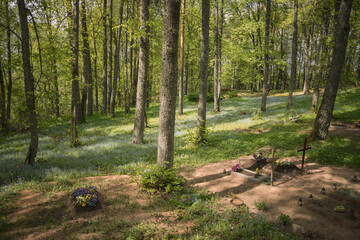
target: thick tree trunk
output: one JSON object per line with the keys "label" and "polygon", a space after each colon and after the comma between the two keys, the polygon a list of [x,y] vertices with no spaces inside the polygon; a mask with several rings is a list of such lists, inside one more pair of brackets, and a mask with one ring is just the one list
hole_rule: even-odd
{"label": "thick tree trunk", "polygon": [[141,25],[140,29],[142,34],[140,38],[139,61],[139,65],[137,86],[136,107],[135,116],[134,129],[132,143],[138,144],[142,144],[144,141],[144,125],[146,97],[146,90],[148,74],[149,56],[149,28],[148,24],[149,14],[149,0],[140,0],[140,21]]}
{"label": "thick tree trunk", "polygon": [[200,65],[199,88],[199,96],[198,109],[197,126],[199,130],[198,142],[200,143],[205,141],[206,121],[206,112],[207,90],[207,78],[208,74],[209,52],[209,29],[210,7],[210,2],[207,0],[202,0],[202,21],[201,44],[201,54]]}
{"label": "thick tree trunk", "polygon": [[17,0],[20,22],[21,30],[21,34],[22,42],[21,40],[24,77],[25,91],[26,103],[28,114],[28,121],[30,126],[31,138],[26,158],[24,164],[27,165],[34,165],[37,152],[38,148],[38,136],[37,119],[35,107],[35,90],[33,73],[32,73],[30,61],[29,33],[27,18],[27,10],[25,6],[24,0]]}
{"label": "thick tree trunk", "polygon": [[271,0],[267,0],[266,11],[266,16],[265,35],[264,55],[264,74],[262,90],[262,94],[261,111],[266,111],[267,89],[267,84],[269,76],[269,52],[268,54],[269,48],[269,42],[270,22],[271,4]]}
{"label": "thick tree trunk", "polygon": [[110,109],[110,105],[112,89],[112,85],[113,69],[113,37],[112,35],[113,31],[112,27],[113,17],[113,0],[110,0],[109,5],[110,5],[109,8],[110,13],[109,16],[109,35],[108,48],[109,52],[108,69],[108,79],[107,104],[108,110],[107,108],[108,113],[108,117],[109,115],[111,118]]}
{"label": "thick tree trunk", "polygon": [[107,45],[108,41],[107,36],[107,0],[104,0],[103,5],[103,36],[103,65],[102,80],[103,90],[102,103],[101,114],[106,114],[107,108],[107,61]]}
{"label": "thick tree trunk", "polygon": [[163,34],[162,57],[161,84],[160,95],[159,129],[157,159],[157,164],[169,168],[173,166],[174,154],[174,141],[175,119],[177,87],[178,67],[178,55],[177,57],[178,49],[179,26],[180,6],[180,0],[165,0],[164,25]]}
{"label": "thick tree trunk", "polygon": [[116,41],[115,48],[114,67],[114,71],[113,86],[110,99],[109,110],[109,116],[111,117],[115,117],[115,102],[117,90],[117,85],[119,80],[120,72],[120,51],[121,35],[122,27],[121,27],[123,15],[123,10],[124,0],[121,0],[119,8],[119,16],[118,25],[120,26],[117,30]]}
{"label": "thick tree trunk", "polygon": [[72,132],[71,145],[76,146],[78,142],[78,137],[77,126],[81,121],[81,115],[80,96],[79,79],[78,81],[79,75],[79,59],[78,61],[79,55],[79,0],[75,0],[72,7],[72,15],[73,25],[72,29],[73,35],[71,39],[72,57],[72,91],[71,114],[72,112],[71,121],[71,134]]}
{"label": "thick tree trunk", "polygon": [[[86,120],[86,108],[87,96],[89,91],[88,90],[92,84],[92,77],[91,62],[89,45],[87,28],[86,15],[86,5],[85,1],[82,1],[81,6],[81,16],[82,32],[81,30],[83,43],[82,49],[83,61],[83,75],[85,82],[83,85],[82,90],[81,111],[82,109],[82,118],[81,122],[85,122]],[[90,100],[90,95],[89,97],[89,102]],[[90,115],[89,111],[88,114]],[[92,107],[91,110],[92,111]],[[91,113],[92,116],[92,112]]]}
{"label": "thick tree trunk", "polygon": [[336,26],[334,34],[334,41],[333,54],[331,62],[330,70],[328,76],[328,80],[326,84],[325,90],[321,104],[314,123],[311,135],[314,138],[325,139],[328,134],[328,130],[333,113],[337,92],[341,78],[341,74],[344,63],[349,32],[350,32],[350,27],[349,22],[351,11],[352,4],[353,0],[342,0],[341,3]]}
{"label": "thick tree trunk", "polygon": [[289,94],[288,98],[287,109],[291,109],[292,105],[292,97],[296,82],[296,78],[297,58],[297,31],[298,27],[297,26],[298,6],[298,0],[294,0],[294,15],[293,26],[294,30],[293,31],[292,48],[292,52],[291,71],[291,76],[289,90]]}
{"label": "thick tree trunk", "polygon": [[83,120],[85,121],[86,103],[86,98],[88,98],[88,104],[87,108],[89,117],[93,115],[93,111],[92,104],[93,106],[92,89],[93,81],[92,77],[91,60],[89,42],[88,32],[87,28],[86,9],[86,1],[82,1],[81,6],[81,15],[82,31],[83,47],[82,51],[83,57],[83,74],[85,81],[85,88],[82,95],[84,103],[82,107],[83,116]]}
{"label": "thick tree trunk", "polygon": [[181,115],[183,114],[183,101],[184,89],[183,91],[184,85],[184,60],[184,27],[186,0],[182,0],[182,4],[181,21],[180,48],[180,60],[179,79],[179,99],[178,114]]}
{"label": "thick tree trunk", "polygon": [[321,30],[320,35],[319,50],[317,54],[316,69],[314,80],[313,88],[314,88],[312,99],[312,111],[315,112],[318,108],[319,93],[320,83],[322,81],[324,73],[326,68],[326,64],[324,64],[325,55],[326,43],[327,26],[329,15],[329,8],[328,4],[325,0],[322,9],[322,15]]}

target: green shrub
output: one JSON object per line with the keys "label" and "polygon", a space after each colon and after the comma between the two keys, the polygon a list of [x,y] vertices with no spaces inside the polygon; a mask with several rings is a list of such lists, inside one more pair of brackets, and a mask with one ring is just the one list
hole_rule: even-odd
{"label": "green shrub", "polygon": [[[197,92],[191,92],[193,93],[188,93],[188,95],[187,96],[189,101],[194,102],[198,102],[199,100],[199,93]],[[207,93],[207,102],[214,102],[214,97],[213,93]]]}
{"label": "green shrub", "polygon": [[334,209],[335,213],[336,212],[344,213],[345,211],[345,210],[344,206],[340,205],[338,207],[337,205]]}
{"label": "green shrub", "polygon": [[173,168],[168,169],[165,167],[155,165],[146,169],[137,174],[140,175],[139,180],[139,184],[140,188],[149,193],[163,193],[168,194],[180,192],[183,188],[185,183],[185,179],[180,175],[177,169]]}
{"label": "green shrub", "polygon": [[281,213],[279,217],[278,218],[278,222],[283,225],[285,225],[289,224],[291,220],[290,216],[289,216],[285,214]]}
{"label": "green shrub", "polygon": [[257,202],[255,201],[254,203],[256,207],[258,210],[262,210],[263,211],[267,209],[267,207],[265,203],[266,202]]}
{"label": "green shrub", "polygon": [[[193,145],[206,145],[209,141],[209,140],[208,136],[210,131],[209,129],[205,127],[206,128],[201,127],[197,127],[194,131],[190,131],[190,129],[187,133],[187,142]],[[202,135],[202,140],[200,137],[201,133]]]}

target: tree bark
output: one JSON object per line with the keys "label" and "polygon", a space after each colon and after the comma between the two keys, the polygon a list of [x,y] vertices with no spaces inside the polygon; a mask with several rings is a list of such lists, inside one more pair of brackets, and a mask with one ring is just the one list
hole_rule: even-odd
{"label": "tree bark", "polygon": [[71,146],[76,146],[78,143],[78,135],[77,126],[81,121],[81,115],[80,96],[79,79],[78,81],[79,75],[79,59],[78,61],[79,55],[79,0],[74,0],[72,8],[72,25],[73,23],[72,29],[73,35],[71,39],[72,57],[72,93],[71,112],[72,116],[71,117],[71,132],[72,136],[71,141]]}
{"label": "tree bark", "polygon": [[181,22],[181,30],[180,39],[180,60],[179,79],[179,99],[178,114],[181,115],[183,114],[183,101],[184,89],[183,91],[184,85],[184,26],[185,14],[186,0],[182,0]]}
{"label": "tree bark", "polygon": [[119,8],[119,16],[118,25],[120,26],[117,30],[116,41],[115,46],[114,67],[114,71],[113,86],[110,99],[109,110],[109,116],[111,117],[115,117],[115,102],[117,90],[117,85],[119,80],[120,72],[120,49],[121,37],[122,27],[121,27],[123,15],[123,10],[124,0],[121,0]]}
{"label": "tree bark", "polygon": [[148,75],[149,57],[149,27],[148,23],[149,17],[149,0],[140,0],[140,21],[141,25],[140,29],[142,33],[140,37],[139,62],[138,77],[137,86],[136,107],[135,116],[134,129],[132,143],[139,144],[144,143],[145,106],[146,102],[146,91]]}
{"label": "tree bark", "polygon": [[6,103],[5,98],[6,100],[5,90],[4,79],[2,67],[1,62],[0,65],[0,116],[1,114],[0,121],[0,133],[3,132],[3,133],[7,132],[7,128],[6,113]]}
{"label": "tree bark", "polygon": [[81,6],[81,15],[82,31],[83,47],[82,51],[83,57],[83,75],[85,82],[82,92],[82,122],[85,122],[86,110],[86,101],[88,97],[88,116],[92,116],[93,112],[92,111],[92,74],[91,63],[90,50],[88,36],[87,28],[86,11],[86,1],[82,1]]}
{"label": "tree bark", "polygon": [[7,124],[10,119],[11,115],[11,108],[12,88],[12,62],[11,43],[10,24],[9,5],[9,1],[6,1],[6,14],[7,34],[7,55],[8,59],[7,68],[8,77],[7,98],[6,117],[6,126],[9,125]]}
{"label": "tree bark", "polygon": [[103,5],[103,52],[103,65],[102,80],[103,90],[102,103],[101,114],[106,114],[107,110],[107,57],[107,42],[108,44],[107,35],[107,0],[104,0]]}
{"label": "tree bark", "polygon": [[177,57],[178,49],[179,26],[180,8],[180,0],[165,0],[164,25],[163,34],[162,57],[161,84],[160,95],[159,129],[157,160],[157,164],[169,168],[173,166],[174,156],[174,138],[175,122],[176,100],[177,87],[178,67],[178,55]]}
{"label": "tree bark", "polygon": [[201,44],[201,54],[200,65],[199,88],[199,96],[198,109],[197,126],[199,130],[198,142],[200,143],[205,141],[206,116],[206,112],[207,90],[207,83],[209,56],[209,29],[210,7],[210,2],[207,0],[202,0],[202,21]]}
{"label": "tree bark", "polygon": [[110,14],[109,15],[109,35],[108,48],[109,52],[108,69],[108,79],[107,104],[108,110],[107,108],[108,113],[108,117],[109,115],[111,118],[110,110],[110,105],[112,89],[112,85],[113,69],[113,34],[112,36],[113,31],[112,27],[113,17],[113,0],[110,0],[109,5]]}
{"label": "tree bark", "polygon": [[266,17],[265,32],[265,36],[264,55],[264,74],[262,90],[262,94],[261,111],[266,111],[267,90],[267,83],[269,75],[269,52],[268,54],[269,48],[269,42],[270,22],[271,4],[271,0],[267,0],[266,11]]}
{"label": "tree bark", "polygon": [[38,148],[38,136],[37,119],[35,107],[35,90],[33,72],[32,74],[30,59],[29,34],[28,24],[27,19],[27,10],[25,6],[24,0],[17,0],[18,6],[19,16],[20,20],[21,34],[22,42],[21,40],[22,51],[22,55],[24,75],[25,93],[26,103],[28,114],[28,121],[30,126],[31,138],[26,158],[24,164],[27,165],[34,165],[37,152]]}
{"label": "tree bark", "polygon": [[97,65],[97,57],[98,59],[96,44],[96,42],[95,31],[93,27],[94,38],[93,36],[94,51],[95,55],[94,60],[94,71],[95,89],[95,111],[99,111],[99,105],[98,86],[98,82]]}
{"label": "tree bark", "polygon": [[289,90],[289,94],[288,98],[287,109],[291,109],[292,105],[292,97],[296,82],[296,78],[297,58],[297,31],[298,27],[297,26],[298,6],[298,0],[294,0],[294,15],[293,26],[294,30],[293,31],[292,48],[292,52],[291,71],[291,76]]}
{"label": "tree bark", "polygon": [[320,35],[319,50],[317,54],[316,69],[314,80],[313,94],[312,99],[312,111],[315,112],[318,108],[319,90],[320,86],[320,82],[322,81],[325,69],[326,69],[326,64],[324,64],[326,42],[327,26],[329,14],[329,9],[328,2],[324,1],[322,9],[322,18]]}
{"label": "tree bark", "polygon": [[333,113],[337,92],[339,85],[346,52],[347,43],[350,30],[349,20],[350,18],[352,4],[353,0],[342,0],[341,3],[336,26],[334,34],[334,41],[333,54],[331,62],[330,69],[327,79],[328,79],[322,101],[313,126],[311,137],[315,138],[324,139],[328,136],[328,130]]}
{"label": "tree bark", "polygon": [[214,42],[214,76],[213,74],[214,82],[214,112],[220,112],[220,100],[218,92],[218,84],[219,84],[218,80],[219,60],[219,54],[218,50],[219,46],[219,13],[218,0],[215,0],[215,23]]}
{"label": "tree bark", "polygon": [[[89,43],[89,39],[87,27],[86,10],[86,1],[82,1],[81,6],[81,17],[82,29],[83,47],[82,51],[83,55],[83,74],[85,81],[85,87],[86,91],[84,92],[83,97],[88,98],[87,110],[87,114],[90,116],[94,115],[93,114],[93,107],[92,109],[93,104],[92,89],[93,83],[92,74],[91,63],[91,59]],[[85,102],[85,106],[83,106],[83,113],[85,113],[86,101]],[[83,117],[85,121],[85,114],[84,115]]]}

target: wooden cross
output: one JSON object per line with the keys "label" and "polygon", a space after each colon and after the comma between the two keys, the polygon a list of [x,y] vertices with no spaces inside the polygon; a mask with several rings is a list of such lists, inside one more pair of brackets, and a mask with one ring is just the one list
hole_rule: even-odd
{"label": "wooden cross", "polygon": [[271,169],[271,186],[273,186],[274,171],[274,149],[272,149],[272,154]]}
{"label": "wooden cross", "polygon": [[296,151],[298,152],[302,151],[303,152],[302,159],[301,171],[301,175],[303,175],[303,171],[305,156],[305,151],[311,149],[311,146],[307,147],[306,148],[307,138],[305,138],[304,141],[304,145],[303,149],[300,149]]}

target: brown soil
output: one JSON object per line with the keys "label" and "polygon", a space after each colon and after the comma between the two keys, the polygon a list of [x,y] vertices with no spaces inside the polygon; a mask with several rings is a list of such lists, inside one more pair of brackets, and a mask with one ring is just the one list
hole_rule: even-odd
{"label": "brown soil", "polygon": [[[352,190],[360,193],[360,182],[353,182],[351,178],[355,175],[360,176],[360,171],[338,167],[327,166],[314,163],[307,163],[305,174],[301,177],[298,171],[300,167],[301,161],[301,157],[293,157],[286,160],[294,163],[297,167],[295,171],[284,174],[275,171],[276,180],[273,187],[261,183],[257,183],[247,179],[231,174],[231,168],[238,163],[243,167],[251,166],[253,156],[248,156],[231,161],[227,161],[208,165],[194,171],[193,176],[187,179],[197,186],[206,188],[228,199],[241,199],[253,211],[257,211],[254,205],[254,201],[261,202],[265,202],[269,208],[265,213],[271,219],[276,219],[281,213],[285,213],[291,217],[292,224],[289,228],[295,231],[301,232],[306,236],[315,239],[358,239],[360,235],[360,199],[349,196],[339,193]],[[269,164],[259,171],[262,175],[266,175],[270,173]],[[341,205],[346,209],[344,213],[339,213],[334,211],[334,207]],[[354,210],[357,220],[351,220],[349,210]],[[303,199],[303,206],[298,206],[297,202],[300,197]],[[326,194],[321,194],[320,191],[323,186],[326,190]],[[310,194],[314,197],[315,201],[307,200]],[[332,189],[333,182],[337,184],[337,190]]]}

